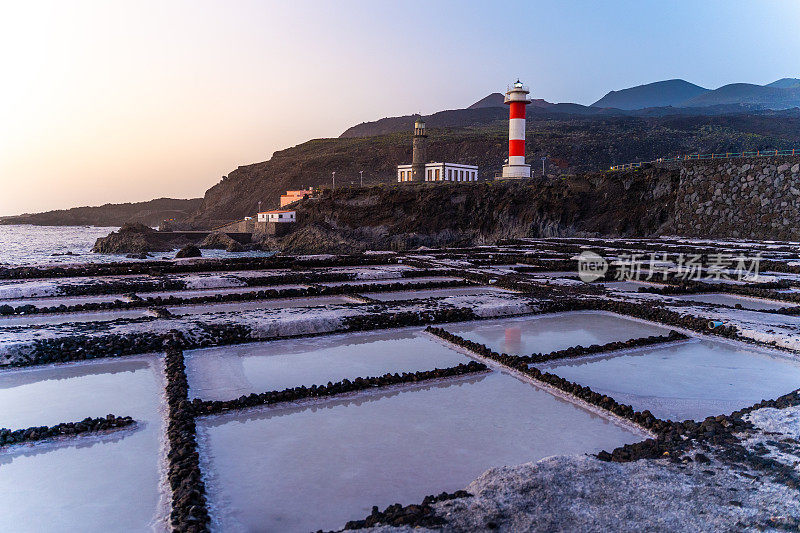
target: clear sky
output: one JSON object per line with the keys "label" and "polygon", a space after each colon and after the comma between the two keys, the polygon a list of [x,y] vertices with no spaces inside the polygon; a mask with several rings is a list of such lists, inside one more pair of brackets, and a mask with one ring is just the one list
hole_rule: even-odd
{"label": "clear sky", "polygon": [[609,90],[678,77],[711,88],[734,82],[768,83],[782,77],[800,77],[800,1],[666,1],[576,1],[299,0],[261,1],[78,1],[0,1],[0,215],[111,202],[140,201],[162,196],[197,197],[238,165],[267,160],[273,152],[313,138],[337,136],[349,126],[381,117],[464,107],[519,77],[532,87],[532,96],[555,102],[593,103]]}

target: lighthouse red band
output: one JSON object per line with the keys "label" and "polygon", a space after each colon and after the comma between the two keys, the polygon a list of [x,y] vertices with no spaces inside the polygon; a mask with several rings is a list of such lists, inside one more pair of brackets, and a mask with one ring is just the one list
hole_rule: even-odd
{"label": "lighthouse red band", "polygon": [[522,102],[510,102],[509,125],[509,164],[525,165],[525,114],[526,104]]}
{"label": "lighthouse red band", "polygon": [[508,164],[503,166],[503,178],[517,178],[530,177],[530,166],[525,164],[525,129],[526,107],[530,102],[528,98],[528,90],[519,80],[507,90],[504,101],[509,107],[509,151]]}

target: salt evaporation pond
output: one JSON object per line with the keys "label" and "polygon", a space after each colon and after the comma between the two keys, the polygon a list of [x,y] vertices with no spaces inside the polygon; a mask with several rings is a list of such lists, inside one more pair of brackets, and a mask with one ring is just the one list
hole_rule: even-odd
{"label": "salt evaporation pond", "polygon": [[638,292],[639,289],[645,287],[655,287],[659,286],[655,284],[633,281],[616,281],[614,282],[602,282],[598,284],[605,286],[606,289],[624,292]]}
{"label": "salt evaporation pond", "polygon": [[624,404],[630,404],[637,410],[649,410],[657,417],[674,420],[702,420],[709,416],[727,414],[765,399],[776,398],[800,387],[800,362],[733,343],[697,339],[670,345],[619,352],[606,356],[551,363],[538,367],[607,395]]}
{"label": "salt evaporation pond", "polygon": [[0,448],[0,520],[13,531],[149,531],[154,522],[162,518],[166,500],[161,500],[160,441],[164,432],[162,406],[163,376],[159,361],[153,356],[62,365],[42,368],[0,371],[0,427],[15,429],[73,421],[112,414],[132,417],[139,422],[138,427],[109,433],[103,436],[90,436]]}
{"label": "salt evaporation pond", "polygon": [[216,304],[208,304],[168,307],[169,311],[176,315],[198,314],[265,309],[275,309],[322,306],[340,304],[362,303],[361,301],[342,296],[321,296],[317,297],[285,298],[240,302],[231,302]]}
{"label": "salt evaporation pond", "polygon": [[546,353],[578,345],[586,346],[647,336],[667,334],[669,330],[659,326],[628,319],[608,313],[592,311],[579,311],[510,319],[491,320],[443,325],[444,329],[472,341],[484,344],[495,351],[515,355],[529,355],[533,353]]}
{"label": "salt evaporation pond", "polygon": [[40,308],[64,306],[70,306],[91,303],[101,303],[119,301],[127,302],[130,299],[120,294],[109,294],[107,295],[84,296],[68,297],[43,297],[29,298],[7,299],[0,299],[0,305],[8,305],[14,307],[30,305]]}
{"label": "salt evaporation pond", "polygon": [[420,328],[293,339],[200,349],[186,352],[187,374],[190,386],[190,396],[213,400],[229,400],[245,394],[285,389],[289,387],[319,385],[346,379],[449,367],[469,362],[468,358],[433,340]]}
{"label": "salt evaporation pond", "polygon": [[0,327],[7,326],[25,326],[91,322],[99,322],[116,320],[122,318],[138,318],[146,316],[152,316],[152,313],[146,309],[130,309],[126,310],[120,310],[89,312],[83,312],[52,314],[51,313],[16,316],[0,317]]}
{"label": "salt evaporation pond", "polygon": [[437,282],[456,281],[460,278],[450,277],[411,277],[409,278],[372,279],[329,282],[318,283],[318,285],[331,287],[347,285],[359,286],[366,285],[371,285],[402,284],[411,286],[426,283]]}
{"label": "salt evaporation pond", "polygon": [[414,299],[438,297],[459,296],[468,296],[486,294],[509,294],[511,291],[493,287],[456,287],[452,288],[433,289],[413,291],[398,291],[379,293],[364,293],[364,295],[379,301],[398,301]]}
{"label": "salt evaporation pond", "polygon": [[166,299],[172,297],[185,299],[190,298],[214,296],[218,295],[237,294],[271,290],[304,289],[309,285],[293,284],[284,284],[282,285],[260,286],[250,286],[226,288],[215,288],[146,292],[136,292],[136,295],[143,299],[154,298],[159,298]]}
{"label": "salt evaporation pond", "polygon": [[783,307],[793,307],[797,304],[786,302],[780,302],[763,299],[741,297],[724,294],[713,293],[709,294],[699,294],[672,296],[674,298],[679,300],[722,305],[733,307],[740,304],[744,309],[755,310],[772,310],[779,309]]}
{"label": "salt evaporation pond", "polygon": [[341,528],[346,521],[366,517],[374,504],[382,508],[394,503],[419,503],[425,495],[461,489],[489,467],[518,464],[552,455],[594,452],[638,441],[643,437],[504,373],[495,373],[374,392],[301,406],[262,409],[199,419],[198,423],[201,457],[215,528],[221,531],[266,531],[299,532]]}

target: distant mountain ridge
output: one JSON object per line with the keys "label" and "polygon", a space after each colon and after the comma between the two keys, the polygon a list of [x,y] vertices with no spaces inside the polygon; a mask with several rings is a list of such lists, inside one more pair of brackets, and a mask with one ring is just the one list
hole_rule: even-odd
{"label": "distant mountain ridge", "polygon": [[81,207],[30,214],[0,217],[0,224],[6,225],[15,224],[28,224],[46,226],[78,226],[82,225],[101,226],[120,226],[128,222],[137,222],[150,226],[157,226],[163,221],[170,218],[179,219],[185,218],[198,209],[202,202],[202,198],[186,199],[160,198],[144,202],[115,204],[106,204],[101,206]]}
{"label": "distant mountain ridge", "polygon": [[[609,93],[602,99],[590,106],[574,103],[552,103],[542,99],[533,99],[526,114],[530,118],[561,120],[571,117],[588,116],[623,116],[656,117],[673,115],[696,116],[712,116],[728,114],[762,112],[800,107],[800,102],[787,104],[778,97],[796,92],[800,89],[784,89],[762,86],[753,86],[764,90],[770,97],[744,95],[738,99],[725,94],[728,86],[712,91],[681,80],[669,80]],[[429,128],[458,128],[483,126],[508,120],[508,110],[503,103],[504,96],[500,93],[492,93],[465,108],[442,111],[423,117]],[[377,136],[408,131],[419,114],[394,117],[388,117],[350,127],[341,134],[339,138],[355,138]],[[660,90],[666,90],[670,95],[653,95]],[[786,78],[778,81],[789,85],[793,79]],[[687,95],[696,95],[688,100],[680,100]],[[604,106],[613,103],[617,106]],[[772,101],[770,105],[761,104]]]}
{"label": "distant mountain ridge", "polygon": [[684,102],[680,105],[691,107],[700,107],[712,105],[738,104],[770,109],[785,109],[795,107],[800,107],[800,87],[783,88],[778,86],[765,86],[743,83],[736,83],[723,86],[715,90],[699,95]]}
{"label": "distant mountain ridge", "polygon": [[639,110],[667,106],[678,108],[700,108],[723,105],[736,105],[754,109],[764,109],[779,110],[800,107],[800,78],[783,78],[769,84],[763,85],[744,83],[727,84],[712,91],[679,79],[661,81],[616,91],[611,91],[592,105],[592,107],[628,110]]}
{"label": "distant mountain ridge", "polygon": [[591,105],[591,107],[612,108],[627,110],[643,109],[653,107],[675,106],[685,101],[708,92],[710,90],[680,79],[673,79],[656,82],[616,91],[611,91],[602,98]]}
{"label": "distant mountain ridge", "polygon": [[765,85],[766,87],[789,88],[795,88],[800,87],[800,79],[796,78],[783,78],[769,84]]}
{"label": "distant mountain ridge", "polygon": [[465,109],[476,109],[490,107],[502,107],[504,104],[504,95],[501,93],[492,93],[471,105]]}

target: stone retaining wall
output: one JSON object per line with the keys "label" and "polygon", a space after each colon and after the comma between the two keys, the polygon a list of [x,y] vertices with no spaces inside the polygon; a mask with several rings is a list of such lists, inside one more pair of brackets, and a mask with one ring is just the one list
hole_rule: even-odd
{"label": "stone retaining wall", "polygon": [[674,233],[683,236],[711,237],[717,238],[784,239],[798,240],[800,234],[800,157],[787,156],[707,161],[696,161],[683,164],[680,171],[680,183],[677,193],[674,218]]}

